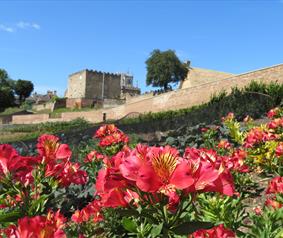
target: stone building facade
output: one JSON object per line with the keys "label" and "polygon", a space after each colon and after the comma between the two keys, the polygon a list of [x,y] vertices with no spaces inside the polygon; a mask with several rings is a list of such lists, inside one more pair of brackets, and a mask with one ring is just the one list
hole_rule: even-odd
{"label": "stone building facade", "polygon": [[66,94],[67,102],[67,107],[71,108],[76,107],[82,107],[91,106],[97,104],[102,104],[108,100],[109,101],[117,100],[117,104],[120,104],[120,101],[124,99],[126,96],[128,94],[132,96],[140,94],[140,89],[133,86],[133,76],[125,73],[112,73],[89,70],[86,69],[72,74],[69,76],[68,87]]}

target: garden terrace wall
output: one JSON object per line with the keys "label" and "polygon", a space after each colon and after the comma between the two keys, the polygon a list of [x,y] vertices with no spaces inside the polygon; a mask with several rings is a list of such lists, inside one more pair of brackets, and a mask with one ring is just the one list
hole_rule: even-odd
{"label": "garden terrace wall", "polygon": [[12,123],[15,124],[35,124],[43,122],[47,122],[49,119],[49,114],[34,114],[30,115],[16,115],[12,116]]}
{"label": "garden terrace wall", "polygon": [[189,108],[193,106],[208,102],[213,94],[217,94],[223,90],[230,92],[232,87],[236,87],[241,88],[248,85],[253,80],[268,83],[272,81],[276,81],[283,84],[283,64],[278,65],[258,70],[238,75],[228,78],[208,83],[193,87],[170,92],[154,96],[138,101],[132,101],[132,103],[128,103],[114,108],[84,112],[76,112],[62,113],[62,121],[68,121],[76,118],[81,117],[91,122],[102,122],[103,118],[103,113],[106,113],[106,119],[111,120],[116,120],[121,118],[130,113],[135,112],[141,113],[156,112],[171,110],[175,110],[185,108]]}

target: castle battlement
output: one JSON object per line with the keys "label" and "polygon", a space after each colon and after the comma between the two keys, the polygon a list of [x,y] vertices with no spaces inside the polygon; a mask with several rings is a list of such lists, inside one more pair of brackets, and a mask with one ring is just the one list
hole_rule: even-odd
{"label": "castle battlement", "polygon": [[133,76],[127,73],[118,73],[106,72],[95,70],[89,69],[85,69],[69,75],[68,88],[66,93],[66,97],[70,99],[78,98],[87,100],[91,101],[108,99],[113,99],[120,100],[124,98],[128,94],[133,96],[140,94],[140,89],[133,86]]}
{"label": "castle battlement", "polygon": [[93,74],[102,75],[104,74],[106,76],[120,76],[122,75],[133,76],[127,73],[119,72],[116,73],[101,71],[89,69],[84,69],[79,71],[78,71],[71,74],[68,76],[70,77],[74,75],[80,74],[85,72]]}

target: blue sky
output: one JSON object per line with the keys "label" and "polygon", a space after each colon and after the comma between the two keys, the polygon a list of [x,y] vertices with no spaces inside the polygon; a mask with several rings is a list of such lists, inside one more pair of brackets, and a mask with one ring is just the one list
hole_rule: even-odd
{"label": "blue sky", "polygon": [[35,85],[36,91],[43,93],[48,89],[57,90],[62,97],[67,85],[68,75],[85,68],[113,72],[131,72],[142,91],[148,90],[145,84],[146,71],[145,62],[152,50],[157,48],[162,50],[173,49],[182,60],[190,59],[193,66],[206,68],[235,73],[239,73],[276,64],[283,63],[283,0],[258,1],[254,0],[190,1],[140,1],[136,0],[114,1],[41,1],[6,1],[0,0],[0,67],[7,70],[11,78],[31,80]]}

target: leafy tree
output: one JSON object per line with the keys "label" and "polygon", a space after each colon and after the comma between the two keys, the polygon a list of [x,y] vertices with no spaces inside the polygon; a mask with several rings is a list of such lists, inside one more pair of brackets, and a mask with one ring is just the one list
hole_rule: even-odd
{"label": "leafy tree", "polygon": [[0,88],[7,87],[9,86],[8,80],[9,82],[9,77],[7,71],[3,69],[0,69]]}
{"label": "leafy tree", "polygon": [[5,108],[13,106],[15,98],[14,99],[14,94],[13,90],[11,86],[11,81],[9,78],[7,71],[3,69],[0,69],[0,111],[6,110],[5,109]]}
{"label": "leafy tree", "polygon": [[147,69],[146,84],[155,87],[163,87],[166,92],[170,83],[175,83],[185,79],[188,73],[188,69],[186,65],[180,61],[173,50],[161,51],[157,49],[152,52],[150,56],[146,62]]}
{"label": "leafy tree", "polygon": [[14,99],[15,101],[13,90],[11,88],[7,87],[0,87],[0,111],[2,111],[9,107],[13,106],[14,104]]}
{"label": "leafy tree", "polygon": [[16,81],[14,88],[15,92],[19,97],[20,102],[26,98],[29,97],[34,88],[34,86],[32,82],[31,81],[23,80],[20,79]]}

